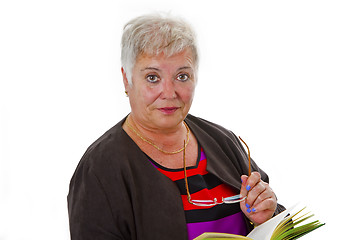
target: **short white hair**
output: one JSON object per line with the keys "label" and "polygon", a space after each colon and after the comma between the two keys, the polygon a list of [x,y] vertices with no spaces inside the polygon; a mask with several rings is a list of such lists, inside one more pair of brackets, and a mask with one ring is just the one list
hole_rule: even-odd
{"label": "short white hair", "polygon": [[154,14],[151,14],[140,16],[128,22],[124,27],[121,45],[121,58],[122,66],[126,74],[127,79],[130,85],[132,84],[132,71],[138,56],[142,54],[156,55],[163,53],[167,56],[171,56],[180,52],[188,48],[190,48],[192,52],[195,70],[197,72],[198,64],[198,54],[195,34],[191,26],[181,18],[175,18],[168,15]]}

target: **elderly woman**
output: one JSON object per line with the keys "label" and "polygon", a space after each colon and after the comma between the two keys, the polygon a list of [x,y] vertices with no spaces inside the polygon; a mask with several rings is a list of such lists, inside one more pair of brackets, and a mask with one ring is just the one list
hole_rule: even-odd
{"label": "elderly woman", "polygon": [[194,33],[187,23],[181,20],[157,15],[145,15],[132,20],[125,26],[122,41],[122,72],[124,85],[131,107],[131,113],[109,130],[89,147],[79,163],[70,184],[68,202],[71,236],[73,240],[152,239],[192,239],[205,232],[224,232],[245,235],[256,225],[263,223],[284,209],[277,201],[275,195],[268,184],[268,176],[251,160],[252,175],[247,176],[248,162],[246,152],[238,138],[231,132],[221,126],[188,114],[192,103],[197,80],[198,56]]}

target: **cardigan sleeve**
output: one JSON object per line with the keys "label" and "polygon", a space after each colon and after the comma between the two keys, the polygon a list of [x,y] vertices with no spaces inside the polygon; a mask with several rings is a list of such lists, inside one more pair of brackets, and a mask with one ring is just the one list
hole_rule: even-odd
{"label": "cardigan sleeve", "polygon": [[74,174],[70,183],[70,187],[68,197],[68,206],[70,226],[71,238],[73,240],[93,240],[97,239],[106,240],[118,240],[127,239],[119,231],[116,225],[116,222],[113,215],[112,210],[103,187],[97,176],[88,168],[84,166],[81,162]]}

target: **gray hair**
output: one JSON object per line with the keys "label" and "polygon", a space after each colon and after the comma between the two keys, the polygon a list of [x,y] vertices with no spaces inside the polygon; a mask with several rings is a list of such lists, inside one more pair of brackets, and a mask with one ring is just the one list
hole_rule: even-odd
{"label": "gray hair", "polygon": [[163,16],[159,14],[152,14],[148,15],[144,15],[136,18],[128,22],[124,27],[121,46],[121,58],[122,66],[125,72],[130,85],[132,84],[132,70],[138,56],[142,54],[156,55],[163,53],[167,56],[171,56],[184,50],[189,47],[192,51],[195,70],[197,72],[198,64],[198,53],[196,43],[195,34],[190,25],[181,19],[168,16]]}

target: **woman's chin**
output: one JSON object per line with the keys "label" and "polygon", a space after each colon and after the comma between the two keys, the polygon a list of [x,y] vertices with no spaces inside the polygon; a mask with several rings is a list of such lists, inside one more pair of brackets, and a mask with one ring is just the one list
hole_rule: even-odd
{"label": "woman's chin", "polygon": [[162,128],[166,129],[170,129],[178,126],[183,121],[185,117],[181,114],[178,114],[175,113],[171,114],[158,114],[160,115],[156,117],[155,122],[156,120],[156,125],[160,126]]}

